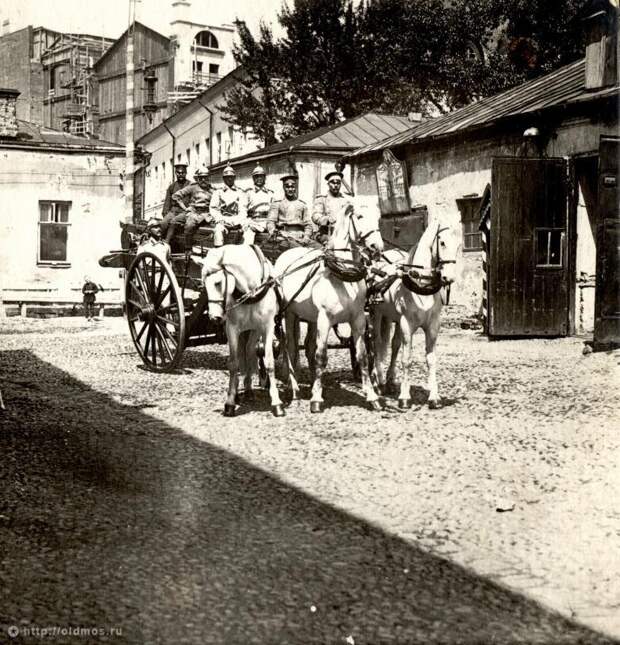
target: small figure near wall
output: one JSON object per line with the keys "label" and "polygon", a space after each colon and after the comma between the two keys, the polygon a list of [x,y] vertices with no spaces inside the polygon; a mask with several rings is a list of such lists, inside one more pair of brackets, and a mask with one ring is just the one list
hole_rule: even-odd
{"label": "small figure near wall", "polygon": [[87,321],[95,320],[95,310],[96,294],[100,291],[104,291],[103,287],[92,282],[88,276],[85,276],[84,280],[84,284],[82,288],[83,298],[84,314]]}

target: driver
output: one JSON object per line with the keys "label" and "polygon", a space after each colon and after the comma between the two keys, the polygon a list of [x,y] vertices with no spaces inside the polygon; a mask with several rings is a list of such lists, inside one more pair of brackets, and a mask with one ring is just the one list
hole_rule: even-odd
{"label": "driver", "polygon": [[283,232],[290,246],[310,246],[313,227],[306,203],[298,198],[297,194],[298,186],[298,176],[291,174],[281,177],[284,193],[284,199],[272,202],[267,219],[267,232],[273,237],[278,230]]}
{"label": "driver", "polygon": [[333,228],[338,214],[344,206],[351,202],[351,198],[341,193],[343,176],[342,172],[336,170],[328,173],[325,178],[328,184],[328,193],[325,195],[320,195],[315,198],[312,215],[312,222],[318,227],[318,231],[315,235],[315,239],[322,244],[325,244],[333,232]]}

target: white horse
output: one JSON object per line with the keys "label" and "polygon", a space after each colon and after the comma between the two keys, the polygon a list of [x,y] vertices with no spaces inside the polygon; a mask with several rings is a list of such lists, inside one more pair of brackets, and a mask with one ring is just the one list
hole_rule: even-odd
{"label": "white horse", "polygon": [[[456,276],[456,261],[460,240],[454,231],[435,222],[427,227],[417,246],[408,253],[392,249],[383,256],[392,264],[391,269],[397,268],[400,276],[385,292],[382,303],[373,305],[371,315],[376,358],[373,372],[381,392],[385,392],[393,385],[398,352],[401,347],[401,383],[398,404],[399,408],[406,409],[411,406],[410,389],[410,374],[412,339],[414,332],[419,328],[423,328],[426,345],[426,361],[428,372],[429,408],[438,408],[439,400],[436,367],[435,347],[440,327],[440,315],[443,304],[443,288],[451,284]],[[397,324],[392,341],[390,362],[386,379],[383,367],[387,354],[393,322]],[[389,270],[389,265],[382,265]]]}
{"label": "white horse", "polygon": [[[285,251],[275,262],[275,271],[280,283],[286,314],[285,323],[289,362],[289,374],[294,400],[299,398],[299,388],[295,373],[298,351],[295,329],[298,319],[308,322],[309,342],[306,346],[308,360],[313,380],[310,412],[317,413],[323,410],[322,376],[327,364],[327,346],[329,330],[336,324],[346,323],[350,325],[362,373],[362,386],[367,400],[373,409],[380,409],[378,397],[370,381],[364,340],[365,320],[364,307],[366,296],[366,283],[362,278],[352,282],[342,280],[325,263],[323,251],[317,249],[298,248]],[[378,213],[365,212],[361,207],[348,204],[338,214],[329,246],[337,260],[360,261],[359,249],[363,246],[378,255],[383,249],[383,242],[378,227]]]}
{"label": "white horse", "polygon": [[[203,263],[202,278],[208,297],[208,314],[215,321],[225,321],[229,350],[229,386],[224,411],[224,416],[234,416],[238,389],[239,370],[244,374],[244,394],[247,399],[252,399],[252,379],[257,353],[260,359],[264,359],[273,416],[285,415],[278,392],[274,370],[273,344],[275,331],[275,317],[278,311],[278,301],[272,284],[267,280],[272,276],[273,266],[260,251],[249,245],[226,245],[209,251]],[[266,285],[263,289],[256,291],[261,285]]]}

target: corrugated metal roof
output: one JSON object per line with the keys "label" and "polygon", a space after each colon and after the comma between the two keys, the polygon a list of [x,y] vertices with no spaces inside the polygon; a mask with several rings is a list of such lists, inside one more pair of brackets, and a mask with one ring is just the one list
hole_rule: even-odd
{"label": "corrugated metal roof", "polygon": [[63,147],[69,149],[107,150],[114,149],[120,152],[124,150],[124,146],[109,142],[81,137],[64,132],[40,126],[31,122],[21,120],[17,119],[18,131],[17,138],[2,138],[1,143],[6,146],[13,144],[23,146],[29,146],[41,148],[52,147]]}
{"label": "corrugated metal roof", "polygon": [[378,142],[365,145],[347,156],[351,157],[379,151],[402,144],[434,137],[443,136],[489,125],[500,120],[530,113],[556,106],[589,100],[611,94],[619,94],[620,87],[606,88],[598,92],[589,92],[584,89],[585,71],[585,58],[543,76],[510,89],[494,96],[485,98],[455,111],[427,121]]}
{"label": "corrugated metal roof", "polygon": [[[334,150],[344,153],[354,150],[364,145],[374,144],[392,135],[398,134],[410,129],[411,123],[406,117],[394,115],[385,115],[369,113],[295,137],[237,158],[229,160],[234,164],[257,158],[258,159],[291,150],[297,151],[314,150]],[[228,162],[221,162],[212,166],[216,168]]]}

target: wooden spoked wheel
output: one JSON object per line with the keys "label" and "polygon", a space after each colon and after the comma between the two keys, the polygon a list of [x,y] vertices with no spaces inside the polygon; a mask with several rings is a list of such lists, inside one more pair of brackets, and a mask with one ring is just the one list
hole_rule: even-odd
{"label": "wooden spoked wheel", "polygon": [[127,317],[133,342],[148,370],[159,372],[171,371],[177,367],[182,357],[185,339],[185,315],[181,291],[176,278],[169,264],[151,252],[140,252],[129,266],[125,287],[125,298]]}

